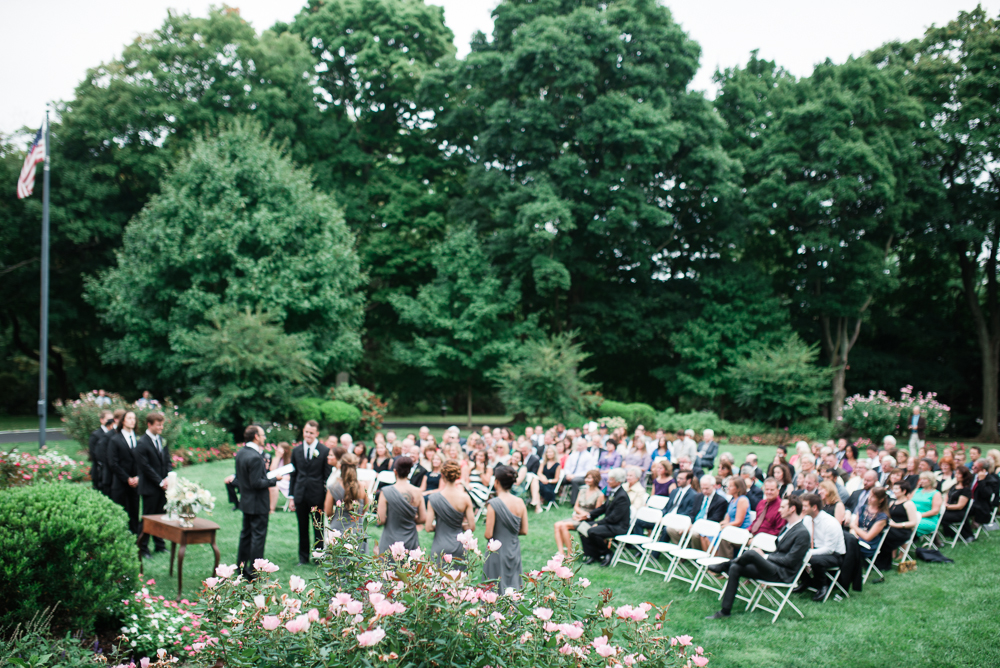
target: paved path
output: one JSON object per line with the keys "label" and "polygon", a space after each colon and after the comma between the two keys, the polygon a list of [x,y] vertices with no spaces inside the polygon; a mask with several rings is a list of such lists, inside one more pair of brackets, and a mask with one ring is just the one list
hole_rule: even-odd
{"label": "paved path", "polygon": [[[32,430],[24,430],[0,431],[0,444],[9,443],[25,443],[32,442],[37,444],[39,437],[39,431],[36,429]],[[46,442],[63,441],[73,440],[61,429],[46,429]]]}

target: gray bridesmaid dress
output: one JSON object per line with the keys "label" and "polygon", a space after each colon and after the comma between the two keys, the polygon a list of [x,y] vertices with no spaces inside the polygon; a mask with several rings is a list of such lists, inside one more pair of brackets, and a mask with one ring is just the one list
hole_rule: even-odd
{"label": "gray bridesmaid dress", "polygon": [[418,549],[419,541],[416,526],[417,508],[409,503],[394,486],[388,486],[380,490],[386,499],[386,520],[379,543],[379,554],[389,551],[390,546],[397,542],[402,542],[407,550]]}
{"label": "gray bridesmaid dress", "polygon": [[345,534],[353,530],[355,538],[365,537],[358,550],[364,554],[368,554],[368,547],[367,534],[363,534],[363,510],[358,514],[353,514],[341,505],[336,505],[336,501],[342,502],[345,497],[345,490],[341,480],[338,478],[328,483],[327,488],[335,503],[333,513],[329,519],[328,528]]}
{"label": "gray bridesmaid dress", "polygon": [[500,541],[501,545],[500,550],[488,554],[483,566],[484,579],[489,580],[499,580],[498,593],[503,593],[509,588],[518,589],[522,588],[522,576],[521,553],[519,538],[519,532],[521,524],[521,518],[513,515],[500,498],[493,498],[488,503],[494,510],[495,519],[493,533],[493,539]]}
{"label": "gray bridesmaid dress", "polygon": [[[457,540],[457,535],[463,531],[463,525],[464,515],[454,508],[446,498],[439,493],[428,496],[428,502],[434,511],[436,524],[431,551],[432,558],[440,565],[442,564],[441,554],[450,554],[457,559],[463,559],[465,551],[463,547]],[[454,562],[449,568],[464,570],[464,563]]]}

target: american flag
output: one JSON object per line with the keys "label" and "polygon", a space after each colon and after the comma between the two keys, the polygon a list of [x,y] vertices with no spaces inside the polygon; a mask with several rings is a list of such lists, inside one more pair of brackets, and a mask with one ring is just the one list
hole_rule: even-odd
{"label": "american flag", "polygon": [[33,144],[26,157],[17,182],[17,198],[22,199],[32,194],[35,180],[36,164],[45,160],[46,156],[46,150],[43,131],[44,127],[38,131]]}

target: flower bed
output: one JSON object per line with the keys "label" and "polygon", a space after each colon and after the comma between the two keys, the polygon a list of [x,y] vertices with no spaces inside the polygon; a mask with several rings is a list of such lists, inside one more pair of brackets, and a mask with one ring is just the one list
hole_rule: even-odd
{"label": "flower bed", "polygon": [[80,482],[89,481],[90,465],[85,462],[80,462],[54,451],[37,454],[30,454],[13,449],[9,451],[0,451],[0,488],[19,486],[45,482]]}
{"label": "flower bed", "polygon": [[193,611],[194,604],[184,598],[178,603],[161,596],[151,596],[147,587],[155,582],[150,579],[143,588],[129,600],[124,600],[126,610],[125,623],[121,630],[123,643],[138,657],[150,657],[157,656],[159,650],[165,650],[169,654],[187,656],[193,655],[192,645],[204,641],[199,615]]}
{"label": "flower bed", "polygon": [[229,444],[223,444],[217,447],[200,448],[196,447],[183,448],[171,453],[171,458],[175,467],[180,467],[226,459],[232,459],[235,455],[236,447]]}
{"label": "flower bed", "polygon": [[[376,665],[563,666],[705,666],[709,660],[700,647],[694,647],[691,636],[670,634],[665,627],[667,607],[614,603],[612,591],[587,592],[590,583],[556,556],[541,570],[526,574],[522,591],[498,592],[495,583],[477,582],[483,560],[476,539],[469,531],[459,537],[468,550],[467,571],[458,570],[459,559],[437,566],[419,549],[408,552],[398,543],[385,555],[374,557],[358,553],[358,533],[336,534],[323,552],[314,554],[321,565],[321,577],[309,582],[298,576],[277,577],[278,567],[262,559],[255,562],[259,577],[251,584],[242,579],[236,566],[220,566],[206,584],[197,608],[202,639],[190,645],[201,663],[209,665],[217,660],[230,667],[286,665]],[[499,547],[493,540],[487,550]]]}

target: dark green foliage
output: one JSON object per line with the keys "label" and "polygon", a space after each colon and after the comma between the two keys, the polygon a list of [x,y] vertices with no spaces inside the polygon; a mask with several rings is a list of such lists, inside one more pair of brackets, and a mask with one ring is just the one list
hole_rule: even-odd
{"label": "dark green foliage", "polygon": [[550,417],[556,420],[567,420],[572,415],[587,411],[585,393],[595,391],[598,387],[583,380],[590,373],[591,369],[580,369],[580,365],[589,357],[574,340],[576,332],[569,332],[541,340],[531,339],[518,348],[516,361],[502,365],[497,374],[500,385],[500,396],[508,412],[534,418]]}
{"label": "dark green foliage", "polygon": [[81,629],[86,632],[113,622],[123,614],[122,600],[129,597],[138,583],[138,563],[134,537],[129,533],[124,510],[88,485],[54,483],[6,490],[0,497],[0,627],[30,621],[34,615],[54,606],[54,623],[58,628]]}
{"label": "dark green foliage", "polygon": [[626,421],[630,434],[637,426],[642,425],[648,430],[655,429],[657,418],[656,410],[650,405],[643,403],[631,403],[627,404],[611,400],[604,400],[595,411],[602,417],[622,417]]}
{"label": "dark green foliage", "polygon": [[323,402],[319,405],[322,416],[321,424],[326,428],[339,433],[355,431],[360,424],[361,416],[361,411],[355,407],[342,401],[330,400]]}

